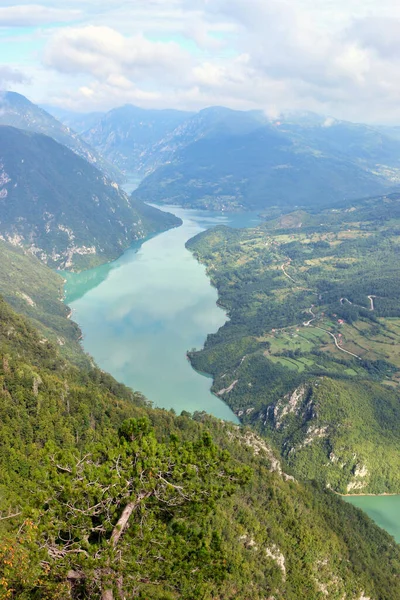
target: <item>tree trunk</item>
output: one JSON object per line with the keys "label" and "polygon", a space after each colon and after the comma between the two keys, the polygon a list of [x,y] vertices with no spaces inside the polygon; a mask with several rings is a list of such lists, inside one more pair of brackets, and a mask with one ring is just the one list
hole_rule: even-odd
{"label": "tree trunk", "polygon": [[[139,494],[135,501],[128,503],[122,513],[122,514],[113,530],[110,540],[112,546],[114,549],[117,545],[127,526],[130,518],[135,509],[138,507],[142,500],[151,496],[153,492],[148,492]],[[102,590],[101,600],[114,600],[114,595],[113,590],[109,589]],[[120,577],[118,581],[118,589],[120,598],[123,599],[122,581]]]}
{"label": "tree trunk", "polygon": [[125,508],[121,516],[113,530],[111,537],[111,543],[114,549],[116,547],[127,526],[129,520],[133,512],[138,506],[142,500],[151,496],[153,492],[148,492],[140,494],[135,501],[128,504]]}

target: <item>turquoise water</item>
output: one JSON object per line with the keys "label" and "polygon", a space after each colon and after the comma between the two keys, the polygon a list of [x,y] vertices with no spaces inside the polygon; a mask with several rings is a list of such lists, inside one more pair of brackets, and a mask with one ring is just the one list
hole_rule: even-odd
{"label": "turquoise water", "polygon": [[[208,333],[214,332],[226,321],[226,313],[216,305],[217,293],[211,286],[204,269],[185,248],[185,242],[201,231],[219,224],[240,227],[256,225],[258,221],[256,214],[252,213],[227,215],[203,211],[188,210],[175,207],[163,207],[178,215],[184,221],[182,226],[135,244],[116,261],[80,274],[63,273],[67,280],[66,300],[73,310],[73,317],[81,326],[84,335],[83,346],[95,359],[98,365],[120,381],[145,394],[157,407],[174,408],[176,412],[202,410],[224,419],[237,422],[236,417],[225,403],[210,392],[211,379],[194,371],[186,358],[186,350],[202,347]],[[344,499],[365,511],[379,526],[385,529],[400,543],[400,496],[357,496]]]}
{"label": "turquoise water", "polygon": [[400,544],[400,495],[395,496],[359,496],[345,497],[344,499],[348,502],[361,509],[366,513],[382,528],[389,532],[395,539]]}
{"label": "turquoise water", "polygon": [[182,411],[205,411],[221,418],[237,422],[236,417],[225,403],[210,392],[211,380],[193,370],[186,356],[188,350],[202,347],[208,333],[217,331],[226,321],[226,313],[216,305],[217,292],[211,285],[204,269],[185,248],[186,241],[201,231],[218,224],[226,224],[234,227],[254,225],[259,221],[254,213],[228,215],[203,211],[188,210],[175,207],[162,207],[173,212],[183,220],[183,225],[135,245],[114,262],[79,274],[66,274],[66,301],[73,310],[73,318],[82,328],[84,349],[91,354],[101,368],[111,373],[116,379],[141,392],[157,406],[175,410],[178,414]]}

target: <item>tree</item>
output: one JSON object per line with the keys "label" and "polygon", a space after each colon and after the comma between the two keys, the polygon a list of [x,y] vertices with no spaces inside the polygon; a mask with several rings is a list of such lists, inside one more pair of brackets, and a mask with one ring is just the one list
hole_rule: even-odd
{"label": "tree", "polygon": [[[110,439],[101,444],[97,444],[84,457],[59,451],[49,455],[40,473],[42,490],[38,497],[39,540],[41,549],[47,553],[49,571],[62,582],[66,578],[70,584],[70,597],[80,598],[83,593],[103,600],[137,596],[144,586],[155,586],[167,582],[171,590],[186,589],[195,595],[207,589],[207,568],[210,581],[223,577],[223,552],[215,533],[209,530],[207,516],[215,500],[234,491],[236,487],[249,479],[249,468],[236,468],[228,453],[217,448],[207,432],[194,442],[181,442],[175,434],[166,443],[157,440],[147,418],[126,420],[121,427],[118,439]],[[199,571],[199,563],[204,563],[205,568]]]}

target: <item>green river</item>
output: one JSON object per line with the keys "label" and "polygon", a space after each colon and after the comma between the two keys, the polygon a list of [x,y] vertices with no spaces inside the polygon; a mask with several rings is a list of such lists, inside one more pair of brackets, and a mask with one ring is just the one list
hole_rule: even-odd
{"label": "green river", "polygon": [[226,321],[226,313],[216,305],[217,293],[210,283],[203,266],[199,264],[185,247],[186,241],[201,231],[218,224],[228,224],[234,227],[255,225],[258,221],[255,213],[234,214],[228,215],[170,207],[168,208],[183,220],[183,225],[134,245],[116,261],[79,274],[64,273],[66,280],[66,301],[73,309],[73,319],[78,322],[83,332],[85,350],[91,354],[101,368],[111,373],[116,379],[141,392],[157,406],[175,410],[178,414],[182,411],[205,411],[221,418],[237,422],[236,417],[225,403],[210,392],[211,380],[193,370],[186,356],[187,350],[203,347],[207,334],[217,331]]}
{"label": "green river", "polygon": [[394,496],[355,496],[345,497],[344,499],[350,503],[366,512],[379,526],[387,530],[400,544],[400,495]]}
{"label": "green river", "polygon": [[[186,357],[187,350],[202,347],[208,333],[214,332],[226,322],[226,313],[216,305],[217,292],[210,284],[204,269],[185,248],[185,242],[201,231],[218,224],[240,227],[255,225],[258,221],[254,213],[224,215],[220,213],[190,210],[174,207],[164,207],[183,219],[182,226],[135,244],[116,261],[80,274],[66,273],[66,301],[73,310],[73,317],[79,324],[83,332],[85,350],[91,354],[101,368],[111,373],[116,379],[141,392],[157,406],[175,410],[178,414],[182,411],[205,411],[221,418],[237,422],[236,417],[225,403],[210,392],[211,380],[194,371]],[[370,497],[372,496],[345,497],[345,500],[359,507],[400,542],[400,496]]]}

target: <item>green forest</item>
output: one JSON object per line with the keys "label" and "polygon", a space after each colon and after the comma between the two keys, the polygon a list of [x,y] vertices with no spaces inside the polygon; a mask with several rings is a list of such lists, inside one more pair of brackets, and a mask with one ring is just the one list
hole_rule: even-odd
{"label": "green forest", "polygon": [[[161,600],[229,598],[286,600],[336,598],[359,598],[363,594],[384,600],[396,600],[399,596],[400,549],[391,537],[357,509],[347,504],[317,481],[302,483],[293,478],[263,439],[250,429],[228,424],[201,413],[176,415],[169,411],[153,409],[141,395],[131,391],[86,361],[81,366],[76,353],[72,361],[64,347],[43,336],[45,310],[56,312],[59,281],[47,272],[47,306],[37,304],[37,314],[29,317],[17,314],[3,298],[0,302],[0,598],[53,599],[115,598],[130,597]],[[39,263],[17,253],[13,263],[23,271],[25,258],[34,270]],[[36,302],[34,282],[26,278],[24,292]],[[54,334],[57,338],[61,325],[56,319]],[[36,306],[22,305],[25,313]]]}
{"label": "green forest", "polygon": [[122,189],[94,166],[50,137],[0,124],[0,153],[3,158],[0,169],[0,200],[1,216],[0,231],[2,239],[27,248],[41,260],[53,268],[61,268],[79,271],[103,264],[118,257],[135,240],[143,239],[149,235],[180,225],[180,221],[175,216],[128,197]]}
{"label": "green forest", "polygon": [[2,299],[0,303],[1,391],[0,458],[1,598],[95,598],[110,592],[141,598],[264,598],[272,593],[277,599],[322,598],[327,588],[331,598],[356,597],[363,591],[385,599],[397,599],[400,589],[396,572],[400,566],[400,551],[389,535],[376,527],[367,517],[318,485],[302,485],[283,473],[255,434],[201,414],[176,416],[169,412],[151,409],[140,395],[133,393],[99,370],[83,371],[65,361],[50,343],[45,343],[22,316],[17,316]]}
{"label": "green forest", "polygon": [[[350,7],[314,9],[282,3],[206,2],[186,10],[184,2],[78,3],[58,9],[55,2],[0,8],[8,64],[0,64],[0,81],[23,91],[29,84],[41,107],[15,92],[0,91],[0,600],[400,600],[400,541],[396,510],[400,492],[400,128],[396,126],[395,88],[388,59],[394,37],[381,44],[386,10],[375,21],[372,5],[361,17]],[[307,104],[374,121],[382,117],[385,127],[347,122],[305,111]],[[180,409],[195,406],[224,418]],[[258,225],[247,229],[232,228],[244,222]],[[211,100],[233,106],[205,106]],[[156,240],[150,238],[183,225]],[[379,501],[394,503],[380,510]]]}
{"label": "green forest", "polygon": [[188,242],[187,247],[206,265],[210,276],[219,293],[219,303],[228,310],[230,320],[215,334],[209,335],[204,350],[189,354],[193,364],[199,371],[211,373],[215,377],[213,390],[231,406],[243,422],[250,424],[271,441],[287,461],[295,474],[303,479],[318,480],[340,493],[392,493],[400,491],[399,461],[400,415],[398,392],[400,361],[400,243],[400,206],[398,194],[364,200],[342,208],[311,213],[299,211],[269,220],[255,229],[235,230],[222,227],[202,233]]}

